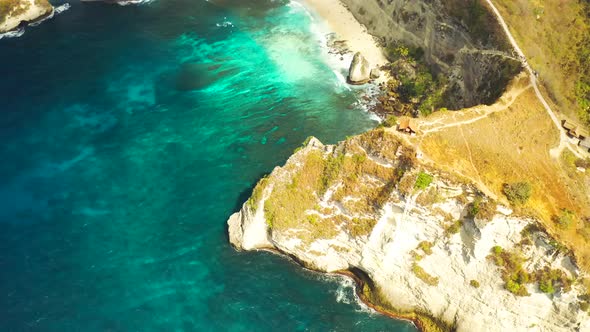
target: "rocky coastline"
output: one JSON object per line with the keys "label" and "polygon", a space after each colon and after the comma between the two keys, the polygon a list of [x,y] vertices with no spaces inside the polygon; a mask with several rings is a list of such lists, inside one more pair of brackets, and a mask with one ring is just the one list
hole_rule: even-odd
{"label": "rocky coastline", "polygon": [[[545,233],[537,227],[534,219],[514,215],[510,209],[498,205],[469,185],[448,180],[446,175],[426,167],[413,157],[414,152],[404,145],[392,130],[382,128],[349,139],[335,146],[325,146],[313,138],[289,159],[285,166],[277,168],[257,185],[250,200],[228,220],[230,240],[233,246],[241,250],[273,249],[291,257],[303,266],[320,272],[354,274],[360,297],[374,308],[393,317],[412,320],[424,331],[479,331],[491,329],[521,331],[566,331],[590,329],[590,320],[586,311],[586,290],[578,281],[583,275],[567,251],[561,248]],[[475,202],[487,206],[478,216],[468,215]],[[422,174],[430,174],[433,182],[419,185]]]}

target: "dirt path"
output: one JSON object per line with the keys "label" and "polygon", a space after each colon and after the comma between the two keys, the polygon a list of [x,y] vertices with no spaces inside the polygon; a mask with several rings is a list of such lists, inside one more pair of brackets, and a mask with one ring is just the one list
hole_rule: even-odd
{"label": "dirt path", "polygon": [[[505,94],[499,102],[489,106],[480,106],[464,111],[453,112],[451,116],[444,119],[435,119],[431,121],[424,121],[420,123],[421,133],[422,136],[448,128],[470,124],[486,118],[493,113],[503,111],[509,108],[516,100],[520,95],[531,87],[530,83],[526,87],[518,89],[512,89]],[[465,120],[456,120],[456,116],[463,116],[466,114],[479,114],[478,116],[464,119]]]}
{"label": "dirt path", "polygon": [[[486,0],[504,31],[510,42],[520,59],[523,66],[528,73],[536,95],[552,120],[560,133],[560,142],[558,146],[550,150],[550,155],[554,158],[558,158],[565,148],[568,148],[568,139],[565,132],[561,127],[560,121],[556,115],[542,95],[540,91],[535,73],[529,64],[525,56],[509,29],[504,19],[494,4],[491,0]],[[569,149],[576,154],[578,153],[572,149]]]}

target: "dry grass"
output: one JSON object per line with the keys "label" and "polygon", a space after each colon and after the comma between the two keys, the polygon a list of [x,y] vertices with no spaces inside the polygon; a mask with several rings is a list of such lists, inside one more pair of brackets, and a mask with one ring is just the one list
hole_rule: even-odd
{"label": "dry grass", "polygon": [[[559,133],[536,98],[533,91],[529,88],[516,97],[511,105],[501,102],[493,106],[495,112],[474,122],[453,126],[444,126],[456,122],[456,118],[460,118],[464,121],[470,117],[479,117],[478,111],[468,110],[461,111],[456,114],[438,114],[424,121],[436,123],[429,127],[441,126],[441,129],[413,139],[431,162],[438,167],[450,172],[454,172],[471,179],[482,189],[502,202],[508,204],[502,193],[502,184],[523,181],[533,184],[533,192],[529,202],[518,208],[518,212],[535,216],[542,220],[548,231],[574,250],[580,264],[586,271],[590,271],[590,246],[576,230],[580,225],[566,230],[558,228],[551,220],[563,208],[574,211],[577,216],[590,216],[590,191],[587,186],[588,176],[581,173],[572,173],[564,163],[551,158],[548,151],[558,144]],[[518,78],[512,85],[508,94],[525,86],[527,82]]]}
{"label": "dry grass", "polygon": [[583,9],[580,0],[494,0],[495,3],[532,66],[540,75],[540,80],[547,89],[545,95],[550,97],[560,112],[572,118],[577,117],[580,110],[575,97],[575,84],[579,77],[580,70],[576,67],[579,61],[576,57],[576,52],[579,46],[584,47],[581,42],[584,38],[588,38],[589,28],[583,19]]}

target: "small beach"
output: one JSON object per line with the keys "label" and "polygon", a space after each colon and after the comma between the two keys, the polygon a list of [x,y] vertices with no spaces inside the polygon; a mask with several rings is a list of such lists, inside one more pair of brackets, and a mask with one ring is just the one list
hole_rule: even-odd
{"label": "small beach", "polygon": [[381,47],[373,36],[367,32],[366,28],[356,20],[352,13],[338,0],[302,0],[303,3],[324,19],[330,30],[335,33],[338,39],[346,40],[351,51],[354,52],[360,52],[369,62],[373,66],[382,66],[388,63]]}

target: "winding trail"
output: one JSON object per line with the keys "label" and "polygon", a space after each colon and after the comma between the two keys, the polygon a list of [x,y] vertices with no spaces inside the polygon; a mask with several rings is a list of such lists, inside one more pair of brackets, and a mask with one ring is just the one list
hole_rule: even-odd
{"label": "winding trail", "polygon": [[560,122],[556,115],[542,95],[540,91],[535,73],[529,64],[525,56],[509,29],[504,19],[494,4],[491,0],[486,0],[504,31],[510,42],[520,59],[523,66],[529,74],[530,80],[537,97],[547,112],[557,128],[560,134],[560,142],[558,146],[550,150],[550,155],[554,158],[558,158],[562,151],[566,148],[568,143],[567,136],[564,130],[562,130]]}

